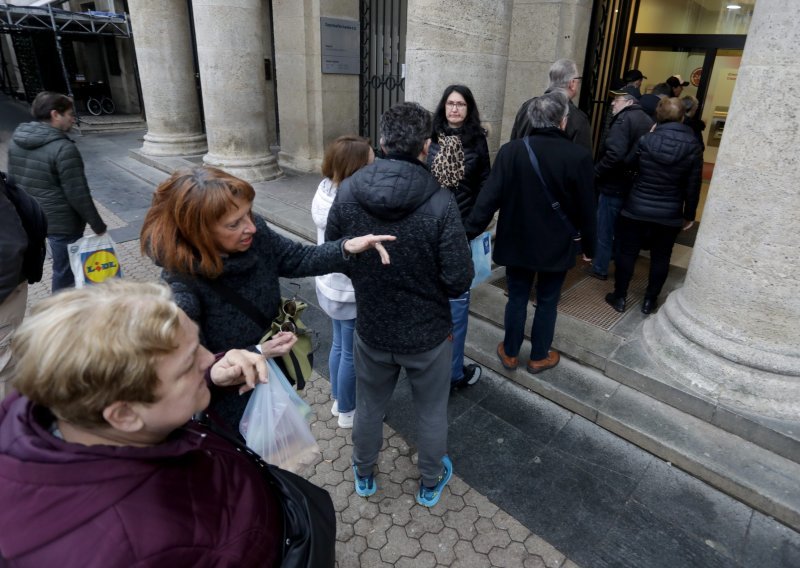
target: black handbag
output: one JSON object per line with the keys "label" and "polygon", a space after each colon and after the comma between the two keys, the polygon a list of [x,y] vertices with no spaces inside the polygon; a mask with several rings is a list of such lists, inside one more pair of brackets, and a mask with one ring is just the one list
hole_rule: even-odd
{"label": "black handbag", "polygon": [[274,488],[282,507],[284,532],[281,568],[332,568],[335,564],[336,518],[332,500],[328,492],[297,475],[267,463],[261,457],[222,428],[215,425],[206,413],[200,413],[192,419],[197,424],[206,428],[231,443],[258,466],[266,482]]}

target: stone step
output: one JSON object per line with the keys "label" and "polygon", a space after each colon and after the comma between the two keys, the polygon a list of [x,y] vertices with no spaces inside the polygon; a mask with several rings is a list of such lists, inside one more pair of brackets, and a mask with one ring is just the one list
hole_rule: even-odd
{"label": "stone step", "polygon": [[144,164],[140,161],[134,159],[130,157],[123,157],[108,161],[109,163],[116,167],[154,187],[158,186],[162,182],[169,177],[167,173]]}
{"label": "stone step", "polygon": [[[800,464],[800,424],[751,415],[710,399],[680,383],[655,364],[643,345],[637,339],[636,329],[643,324],[645,316],[633,308],[623,319],[609,330],[605,330],[568,315],[559,313],[553,347],[578,361],[595,368],[614,380],[694,417],[698,418]],[[473,291],[470,312],[497,326],[502,326],[506,297],[502,288],[485,284]],[[525,329],[529,330],[534,310],[529,310]],[[491,279],[504,275],[504,269],[499,268]],[[595,302],[603,305],[602,294],[598,293]]]}
{"label": "stone step", "polygon": [[563,356],[557,370],[531,375],[521,366],[516,372],[503,369],[495,352],[496,347],[503,338],[503,330],[484,319],[472,316],[470,320],[466,353],[469,357],[526,388],[578,414],[695,476],[716,488],[782,522],[796,530],[800,530],[800,464],[788,459],[618,382],[597,370]]}

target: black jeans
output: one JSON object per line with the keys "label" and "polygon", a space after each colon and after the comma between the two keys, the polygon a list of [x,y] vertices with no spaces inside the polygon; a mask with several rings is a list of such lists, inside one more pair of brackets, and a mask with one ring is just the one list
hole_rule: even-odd
{"label": "black jeans", "polygon": [[617,225],[616,238],[619,247],[615,259],[615,286],[614,293],[616,297],[626,297],[630,281],[632,277],[636,260],[644,244],[648,244],[650,248],[650,266],[649,277],[645,297],[655,299],[660,293],[668,275],[671,254],[676,239],[681,227],[668,226],[657,223],[637,220],[620,215]]}

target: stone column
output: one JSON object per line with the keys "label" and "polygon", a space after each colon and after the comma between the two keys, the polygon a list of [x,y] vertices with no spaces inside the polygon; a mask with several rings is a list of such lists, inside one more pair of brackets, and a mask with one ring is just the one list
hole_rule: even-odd
{"label": "stone column", "polygon": [[800,89],[798,83],[800,63],[795,52],[800,41],[800,3],[777,0],[759,0],[756,5],[702,222],[684,286],[670,295],[662,308],[644,324],[642,332],[648,352],[679,381],[727,407],[768,417],[800,422],[800,204],[797,177],[800,140]]}
{"label": "stone column", "polygon": [[450,84],[459,83],[468,86],[474,94],[484,126],[489,132],[489,146],[494,152],[499,146],[505,89],[513,0],[501,0],[489,2],[482,0],[408,0],[407,17],[405,100],[417,102],[434,111],[445,88]]}
{"label": "stone column", "polygon": [[221,168],[236,176],[251,182],[269,180],[282,175],[270,150],[267,85],[265,71],[265,60],[268,56],[260,39],[268,28],[268,24],[261,0],[193,0],[193,10],[208,146],[208,151],[203,160],[205,164]]}
{"label": "stone column", "polygon": [[141,152],[153,156],[166,156],[200,154],[207,152],[206,138],[203,134],[193,67],[188,9],[185,1],[137,0],[129,4],[142,92],[147,118],[148,129]]}

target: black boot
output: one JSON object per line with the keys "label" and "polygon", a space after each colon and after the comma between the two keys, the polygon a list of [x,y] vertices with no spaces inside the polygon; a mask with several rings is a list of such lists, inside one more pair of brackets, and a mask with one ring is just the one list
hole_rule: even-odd
{"label": "black boot", "polygon": [[605,297],[605,301],[615,310],[620,313],[624,313],[626,306],[626,297],[618,297],[613,293],[608,293]]}
{"label": "black boot", "polygon": [[646,315],[648,315],[655,311],[657,307],[657,297],[652,297],[646,296],[643,301],[641,308],[641,312]]}

